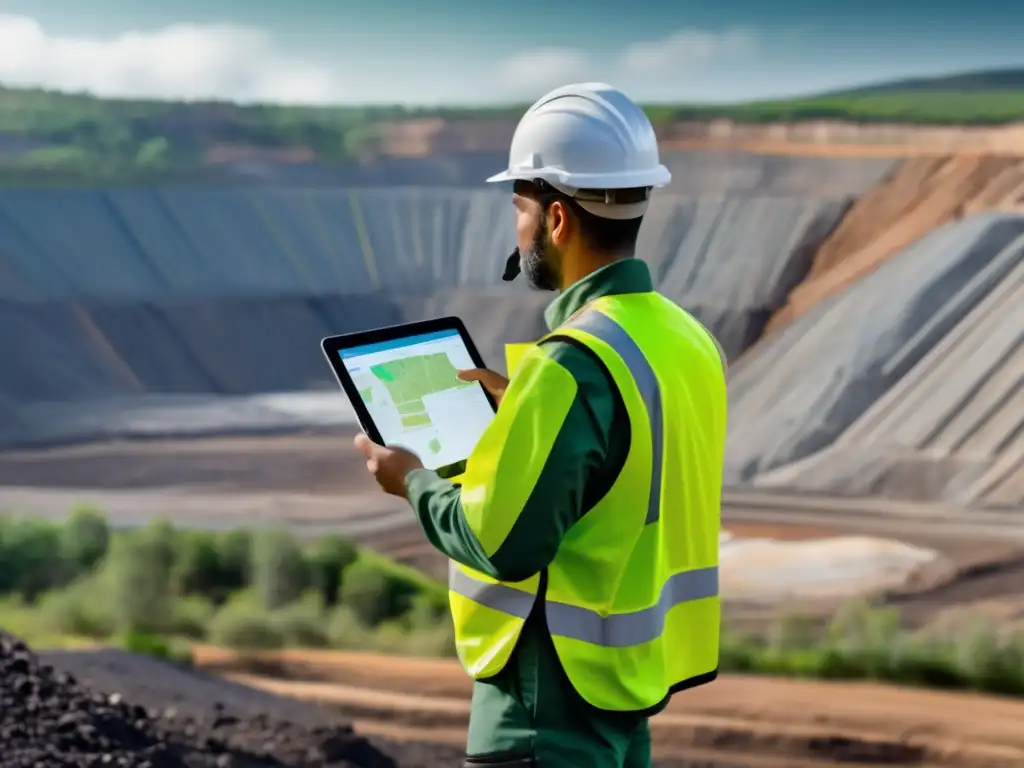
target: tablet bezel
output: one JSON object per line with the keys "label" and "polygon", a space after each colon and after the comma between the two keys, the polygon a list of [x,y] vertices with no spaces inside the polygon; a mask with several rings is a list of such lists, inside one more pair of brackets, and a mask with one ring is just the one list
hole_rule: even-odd
{"label": "tablet bezel", "polygon": [[[340,386],[354,408],[360,426],[370,439],[379,445],[386,445],[367,408],[363,402],[352,378],[345,366],[340,354],[343,350],[365,345],[399,340],[419,335],[453,330],[457,331],[475,366],[479,368],[486,368],[483,360],[460,318],[453,316],[445,317],[326,337],[321,340],[321,348]],[[467,458],[434,470],[440,477],[449,478],[461,475],[465,470]],[[498,405],[482,385],[478,385],[495,413]]]}

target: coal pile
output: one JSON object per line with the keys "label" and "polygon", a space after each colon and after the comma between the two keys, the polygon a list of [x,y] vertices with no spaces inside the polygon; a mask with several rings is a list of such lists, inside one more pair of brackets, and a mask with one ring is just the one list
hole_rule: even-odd
{"label": "coal pile", "polygon": [[397,763],[346,726],[315,722],[311,725],[275,719],[269,714],[230,711],[223,702],[208,700],[200,707],[148,707],[128,701],[119,691],[102,692],[90,690],[69,672],[44,663],[20,640],[0,631],[0,767],[7,768],[269,768],[282,765],[297,768],[398,768]]}

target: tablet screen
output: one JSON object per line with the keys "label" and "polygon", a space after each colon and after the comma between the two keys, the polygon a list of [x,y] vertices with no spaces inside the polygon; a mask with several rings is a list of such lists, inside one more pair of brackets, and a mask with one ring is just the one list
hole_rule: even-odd
{"label": "tablet screen", "polygon": [[427,468],[435,470],[464,461],[470,454],[496,413],[477,382],[462,382],[457,377],[457,370],[476,367],[458,331],[452,329],[344,349],[339,354],[385,444],[404,447],[416,453]]}

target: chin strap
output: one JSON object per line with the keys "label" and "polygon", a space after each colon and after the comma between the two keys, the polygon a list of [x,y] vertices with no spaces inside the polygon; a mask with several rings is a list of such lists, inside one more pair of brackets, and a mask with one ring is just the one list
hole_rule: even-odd
{"label": "chin strap", "polygon": [[507,282],[512,281],[521,273],[520,258],[520,252],[518,246],[508,258],[506,262],[503,275],[502,280]]}

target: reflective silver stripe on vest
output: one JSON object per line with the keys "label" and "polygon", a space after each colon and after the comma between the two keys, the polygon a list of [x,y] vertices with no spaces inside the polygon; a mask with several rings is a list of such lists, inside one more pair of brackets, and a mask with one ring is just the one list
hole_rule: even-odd
{"label": "reflective silver stripe on vest", "polygon": [[[662,405],[659,385],[655,374],[643,353],[625,330],[607,315],[590,308],[568,322],[565,326],[588,333],[606,343],[623,359],[634,381],[645,404],[649,420],[652,442],[652,471],[646,518],[646,524],[655,523],[660,517],[663,458],[663,428]],[[557,328],[552,334],[557,335]]]}
{"label": "reflective silver stripe on vest", "polygon": [[492,584],[478,580],[467,574],[450,561],[449,565],[448,586],[450,590],[472,601],[489,608],[524,620],[529,616],[536,599],[535,595],[501,584]]}
{"label": "reflective silver stripe on vest", "polygon": [[[718,567],[676,573],[666,581],[655,606],[635,612],[604,616],[589,609],[548,600],[545,605],[548,628],[552,635],[578,640],[605,647],[629,647],[657,639],[662,634],[667,614],[674,606],[687,602],[719,596]],[[491,609],[522,619],[527,618],[535,600],[534,596],[505,585],[481,582],[451,564],[449,570],[449,590]]]}

